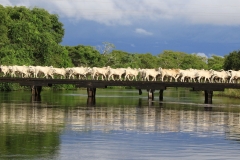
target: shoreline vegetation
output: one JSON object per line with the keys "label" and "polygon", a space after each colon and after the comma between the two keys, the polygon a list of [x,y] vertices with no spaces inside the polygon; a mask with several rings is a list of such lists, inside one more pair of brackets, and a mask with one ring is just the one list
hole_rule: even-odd
{"label": "shoreline vegetation", "polygon": [[215,96],[224,97],[236,98],[240,98],[240,90],[238,89],[226,89],[223,91],[215,91],[213,95]]}

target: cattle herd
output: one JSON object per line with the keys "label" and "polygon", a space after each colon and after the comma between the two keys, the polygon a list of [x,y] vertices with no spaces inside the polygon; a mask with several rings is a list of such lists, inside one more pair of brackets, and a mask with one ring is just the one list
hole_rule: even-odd
{"label": "cattle herd", "polygon": [[35,78],[50,78],[54,79],[58,78],[65,79],[80,79],[103,80],[117,80],[134,81],[132,80],[139,81],[166,81],[173,82],[171,81],[180,82],[191,82],[214,83],[237,83],[237,81],[240,76],[240,71],[228,70],[229,71],[222,70],[218,71],[212,70],[208,70],[188,69],[184,70],[180,69],[164,69],[160,67],[156,69],[134,69],[129,67],[127,68],[111,68],[110,66],[106,67],[83,67],[61,68],[56,68],[52,66],[16,66],[18,65],[9,66],[1,65],[0,68],[2,76],[5,77],[10,76],[8,77]]}

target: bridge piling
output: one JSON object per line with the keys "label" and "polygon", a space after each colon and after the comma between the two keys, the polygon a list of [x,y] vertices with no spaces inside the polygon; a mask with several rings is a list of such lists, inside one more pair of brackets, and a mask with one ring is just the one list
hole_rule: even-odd
{"label": "bridge piling", "polygon": [[96,88],[87,88],[87,91],[88,97],[95,97],[96,93]]}
{"label": "bridge piling", "polygon": [[205,104],[212,104],[213,91],[206,90],[204,91],[205,95]]}
{"label": "bridge piling", "polygon": [[31,91],[32,95],[40,95],[42,90],[42,86],[31,86]]}
{"label": "bridge piling", "polygon": [[154,91],[156,90],[152,89],[148,89],[147,92],[148,90],[148,100],[154,100]]}
{"label": "bridge piling", "polygon": [[161,89],[159,92],[159,101],[163,101],[163,91],[165,91]]}

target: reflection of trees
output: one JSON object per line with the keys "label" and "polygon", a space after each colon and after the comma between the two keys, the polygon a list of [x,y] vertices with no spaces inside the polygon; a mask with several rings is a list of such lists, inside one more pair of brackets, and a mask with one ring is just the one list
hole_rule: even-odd
{"label": "reflection of trees", "polygon": [[56,155],[60,144],[59,133],[63,126],[64,112],[58,109],[50,108],[43,108],[24,105],[8,104],[1,104],[0,111],[0,157],[13,158],[12,156],[19,156],[24,158],[22,159],[28,159],[33,158],[37,156],[43,156],[50,157]]}
{"label": "reflection of trees", "polygon": [[215,134],[220,135],[226,135],[228,139],[236,140],[240,139],[240,116],[239,109],[237,112],[226,109],[217,109],[213,107],[212,111],[205,111],[203,107],[193,106],[187,108],[186,105],[176,104],[171,104],[163,103],[161,107],[150,106],[152,107],[141,106],[141,99],[136,107],[124,105],[116,107],[115,105],[106,107],[100,106],[102,107],[87,106],[75,108],[60,109],[48,106],[42,103],[37,103],[28,107],[27,104],[18,105],[16,104],[1,104],[0,111],[0,157],[8,155],[20,155],[26,157],[35,158],[35,156],[43,155],[49,157],[56,156],[60,143],[59,136],[60,132],[64,126],[62,125],[66,122],[71,124],[68,129],[78,132],[84,132],[94,130],[105,132],[108,132],[114,130],[119,130],[147,132],[157,132],[161,133],[168,132],[190,132],[196,136],[206,136]]}
{"label": "reflection of trees", "polygon": [[48,157],[52,155],[53,156],[55,155],[57,151],[60,144],[59,137],[59,133],[55,132],[45,132],[41,133],[39,132],[35,133],[31,133],[27,132],[26,133],[18,134],[17,131],[14,133],[9,133],[7,130],[6,132],[0,134],[0,157],[4,155],[5,157],[10,159],[14,157],[14,156],[18,156],[21,155],[20,157],[24,157],[22,158],[25,159],[33,158],[40,155],[46,156]]}
{"label": "reflection of trees", "polygon": [[240,122],[239,113],[225,112],[219,112],[214,109],[211,111],[205,111],[204,108],[197,107],[193,110],[180,110],[168,108],[152,107],[130,107],[124,106],[120,108],[110,107],[94,107],[83,109],[79,109],[69,110],[67,115],[72,125],[72,129],[76,131],[103,130],[101,131],[107,132],[113,130],[135,130],[151,132],[194,132],[199,136],[206,133],[225,135],[226,131],[227,132],[232,135],[233,134],[237,136],[240,132]]}

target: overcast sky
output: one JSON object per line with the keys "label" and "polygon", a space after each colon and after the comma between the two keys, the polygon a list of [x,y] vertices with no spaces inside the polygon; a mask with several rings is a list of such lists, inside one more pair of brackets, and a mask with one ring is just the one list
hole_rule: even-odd
{"label": "overcast sky", "polygon": [[84,45],[99,46],[104,42],[108,42],[115,45],[115,49],[133,53],[148,53],[157,54],[161,53],[165,50],[179,51],[189,53],[197,53],[208,56],[215,55],[225,55],[235,50],[239,50],[240,46],[240,0],[0,0],[0,4],[7,6],[15,6],[38,7],[44,8],[51,13],[58,14],[60,21],[64,24],[65,34],[62,44],[72,46],[81,44]]}

